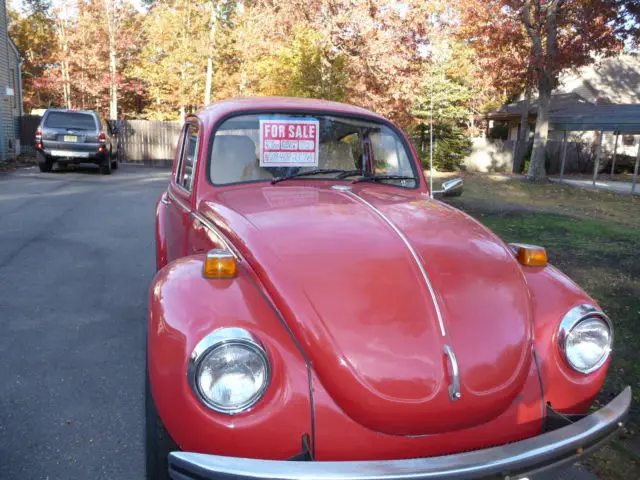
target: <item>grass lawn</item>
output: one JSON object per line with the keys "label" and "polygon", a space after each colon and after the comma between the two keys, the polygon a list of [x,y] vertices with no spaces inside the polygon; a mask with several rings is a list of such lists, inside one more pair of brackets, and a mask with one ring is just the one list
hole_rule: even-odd
{"label": "grass lawn", "polygon": [[489,227],[506,242],[516,241],[541,245],[547,248],[550,262],[566,273],[600,303],[615,325],[615,341],[613,358],[606,382],[597,403],[606,403],[627,384],[633,387],[634,402],[625,435],[587,460],[585,464],[603,479],[640,479],[640,197],[580,189],[556,184],[533,185],[514,177],[487,175],[465,175],[465,191],[461,197],[448,199],[448,203],[467,212]]}

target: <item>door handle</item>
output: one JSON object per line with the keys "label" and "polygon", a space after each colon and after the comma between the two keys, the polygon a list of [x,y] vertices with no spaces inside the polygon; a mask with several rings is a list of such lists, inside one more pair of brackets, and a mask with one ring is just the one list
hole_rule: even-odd
{"label": "door handle", "polygon": [[172,202],[171,201],[168,195],[165,193],[161,198],[161,202],[166,205],[168,205]]}
{"label": "door handle", "polygon": [[450,364],[451,368],[452,383],[448,387],[450,399],[454,402],[461,398],[460,386],[459,369],[457,361],[454,353],[450,346],[445,344],[444,347],[444,352],[448,359],[448,363]]}

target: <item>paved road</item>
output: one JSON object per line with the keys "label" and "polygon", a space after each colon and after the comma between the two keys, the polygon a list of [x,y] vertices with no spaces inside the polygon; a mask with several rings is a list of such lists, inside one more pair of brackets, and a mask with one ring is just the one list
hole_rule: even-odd
{"label": "paved road", "polygon": [[165,171],[124,165],[111,176],[102,176],[95,170],[41,174],[36,168],[0,175],[0,378],[0,479],[143,479],[143,427],[144,341],[147,289],[154,272],[153,216],[155,199],[166,186],[168,175]]}

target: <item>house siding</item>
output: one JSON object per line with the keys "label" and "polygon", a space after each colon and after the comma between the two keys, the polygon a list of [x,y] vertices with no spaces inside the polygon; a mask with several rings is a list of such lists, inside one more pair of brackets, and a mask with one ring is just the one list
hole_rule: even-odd
{"label": "house siding", "polygon": [[[0,162],[19,154],[19,118],[22,113],[22,100],[20,80],[20,59],[8,36],[8,20],[6,4],[6,0],[0,0]],[[13,96],[6,95],[7,88],[13,89]]]}

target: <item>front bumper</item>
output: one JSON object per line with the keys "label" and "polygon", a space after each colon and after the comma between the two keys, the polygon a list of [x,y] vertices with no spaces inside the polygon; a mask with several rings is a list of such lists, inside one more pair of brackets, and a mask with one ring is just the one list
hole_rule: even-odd
{"label": "front bumper", "polygon": [[338,462],[308,461],[280,461],[239,458],[184,452],[172,452],[169,456],[169,473],[174,480],[198,479],[255,480],[409,480],[436,479],[464,479],[494,477],[523,478],[547,478],[550,471],[569,466],[581,456],[603,445],[619,432],[631,403],[631,387],[627,388],[603,408],[567,426],[522,441],[482,450],[436,457],[401,460]]}

